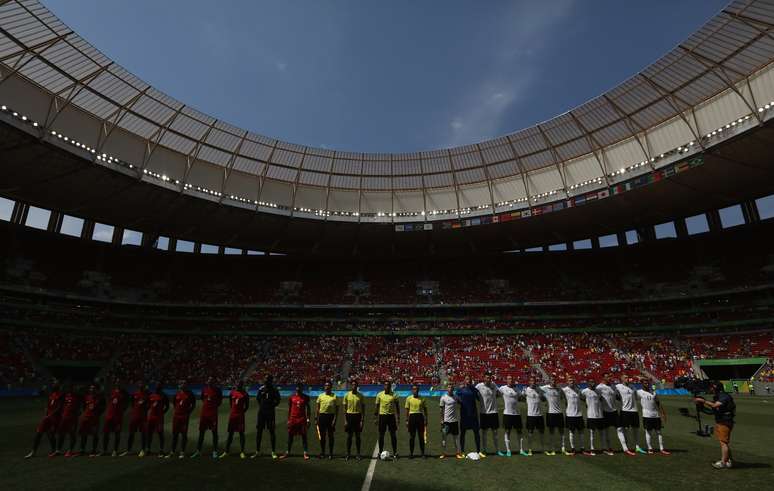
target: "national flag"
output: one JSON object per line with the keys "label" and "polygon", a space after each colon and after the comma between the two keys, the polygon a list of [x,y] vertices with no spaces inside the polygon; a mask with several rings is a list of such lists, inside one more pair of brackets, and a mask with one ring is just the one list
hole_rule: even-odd
{"label": "national flag", "polygon": [[534,216],[541,215],[543,210],[542,211],[542,207],[536,207],[532,209],[532,216]]}
{"label": "national flag", "polygon": [[602,199],[606,198],[610,196],[610,193],[609,189],[604,189],[600,191],[597,194],[598,199]]}
{"label": "national flag", "polygon": [[403,232],[405,229],[404,225],[400,224],[402,225],[395,225],[395,231],[398,232]]}
{"label": "national flag", "polygon": [[425,223],[423,227],[424,230],[426,231],[433,230],[433,224],[431,223]]}
{"label": "national flag", "polygon": [[525,209],[520,212],[520,214],[522,218],[526,217],[530,217],[532,214],[530,209]]}
{"label": "national flag", "polygon": [[481,224],[481,219],[479,218],[474,218],[470,220],[470,225],[473,226],[477,226]]}
{"label": "national flag", "polygon": [[508,222],[512,220],[512,215],[511,213],[507,213],[500,216],[499,219],[500,222]]}
{"label": "national flag", "polygon": [[491,217],[491,222],[494,223],[499,223],[500,219],[500,217],[499,215],[495,215]]}
{"label": "national flag", "polygon": [[586,198],[586,196],[584,195],[579,195],[574,198],[574,204],[577,206],[585,204]]}

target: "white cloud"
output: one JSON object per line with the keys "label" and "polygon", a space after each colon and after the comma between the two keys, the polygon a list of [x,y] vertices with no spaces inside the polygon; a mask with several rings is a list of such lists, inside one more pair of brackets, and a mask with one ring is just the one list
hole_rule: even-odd
{"label": "white cloud", "polygon": [[526,98],[535,87],[541,74],[541,51],[550,43],[552,34],[559,24],[567,20],[576,0],[562,0],[549,2],[514,4],[499,26],[493,27],[493,35],[500,37],[499,45],[506,47],[499,52],[492,54],[492,69],[484,73],[475,86],[469,89],[447,123],[452,133],[443,145],[449,147],[472,143],[503,133],[502,122],[509,109]]}

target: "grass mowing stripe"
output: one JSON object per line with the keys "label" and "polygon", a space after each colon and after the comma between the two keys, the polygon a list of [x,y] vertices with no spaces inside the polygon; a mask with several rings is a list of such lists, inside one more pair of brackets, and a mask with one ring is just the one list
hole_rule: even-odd
{"label": "grass mowing stripe", "polygon": [[369,491],[373,477],[375,469],[376,464],[379,458],[379,452],[378,443],[374,445],[374,450],[372,454],[372,458],[370,463],[362,486],[360,491]]}

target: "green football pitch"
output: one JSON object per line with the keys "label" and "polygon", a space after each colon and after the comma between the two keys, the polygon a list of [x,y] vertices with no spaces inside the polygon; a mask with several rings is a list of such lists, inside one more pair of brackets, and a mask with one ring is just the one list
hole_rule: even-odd
{"label": "green football pitch", "polygon": [[[686,490],[722,486],[727,489],[773,489],[774,484],[774,399],[738,397],[737,423],[732,440],[735,469],[714,471],[709,464],[719,458],[719,445],[715,439],[695,436],[696,420],[679,414],[679,408],[693,408],[688,398],[664,398],[668,419],[664,432],[665,443],[673,455],[604,456],[548,456],[538,453],[532,456],[507,458],[492,456],[480,461],[437,459],[441,449],[437,401],[430,403],[429,451],[435,458],[408,460],[408,435],[402,421],[399,436],[400,461],[375,461],[370,489],[376,491],[393,491],[515,489],[671,489]],[[316,460],[304,461],[300,456],[300,441],[294,442],[294,456],[284,461],[273,461],[270,457],[242,460],[235,456],[219,460],[204,457],[197,459],[161,459],[154,457],[46,458],[48,447],[45,438],[37,457],[24,461],[45,402],[41,400],[0,400],[0,490],[104,489],[112,491],[122,489],[317,489],[362,490],[372,461]],[[369,417],[363,437],[363,453],[371,457],[377,437],[373,419]],[[286,440],[285,426],[286,408],[284,403],[278,410],[278,450],[284,451]],[[336,437],[336,452],[341,456],[346,448],[343,426],[339,421]],[[309,433],[311,454],[320,452],[316,433],[312,427]],[[191,425],[188,452],[195,444],[196,414]],[[254,452],[254,429],[249,429],[247,451]],[[221,413],[220,427],[225,430],[227,413],[225,406]],[[268,435],[264,435],[264,452],[268,451]],[[252,410],[248,415],[248,424],[256,416]],[[208,433],[204,451],[210,450]],[[232,451],[239,449],[236,441]]]}

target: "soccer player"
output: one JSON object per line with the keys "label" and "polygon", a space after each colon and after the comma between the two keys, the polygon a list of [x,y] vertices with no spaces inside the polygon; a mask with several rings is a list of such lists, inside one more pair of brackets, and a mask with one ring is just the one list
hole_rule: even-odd
{"label": "soccer player", "polygon": [[555,456],[557,451],[565,452],[564,421],[561,402],[564,392],[558,388],[553,377],[549,383],[540,387],[547,403],[546,427],[548,427],[551,450],[544,453],[549,456]]}
{"label": "soccer player", "polygon": [[191,415],[196,405],[196,397],[188,387],[186,380],[181,380],[179,384],[179,389],[175,395],[174,400],[172,431],[172,443],[171,454],[175,453],[177,449],[178,440],[181,439],[181,449],[178,458],[180,459],[184,458],[188,439],[188,428]]}
{"label": "soccer player", "polygon": [[114,449],[111,456],[115,457],[118,455],[124,412],[126,409],[129,396],[127,392],[122,389],[118,381],[115,381],[112,389],[107,398],[107,409],[103,429],[103,440],[102,455],[106,457],[111,433],[114,437]]}
{"label": "soccer player", "polygon": [[[570,453],[564,448],[563,453],[568,456],[573,456],[577,454],[579,449],[582,454],[585,450],[584,443],[584,422],[582,413],[580,407],[580,393],[575,383],[574,378],[569,377],[567,381],[567,385],[561,389],[563,392],[566,403],[565,414],[565,424],[567,428],[569,436],[569,445],[572,450]],[[580,446],[575,445],[577,437]]]}
{"label": "soccer player", "polygon": [[545,400],[545,396],[536,383],[535,378],[529,378],[529,385],[524,391],[523,395],[527,403],[527,416],[526,420],[527,438],[527,445],[528,447],[527,456],[532,456],[532,438],[536,429],[540,436],[541,449],[545,452],[544,436],[545,428],[542,404]]}
{"label": "soccer player", "polygon": [[258,411],[256,427],[256,453],[250,458],[255,458],[260,456],[262,439],[264,429],[268,430],[270,438],[271,450],[271,455],[272,459],[277,459],[276,446],[276,427],[275,410],[281,401],[279,392],[273,384],[273,378],[270,374],[265,376],[264,383],[257,391],[256,399],[258,406]]}
{"label": "soccer player", "polygon": [[629,456],[635,456],[636,454],[630,450],[627,444],[626,430],[631,429],[631,435],[629,442],[634,446],[637,453],[647,453],[639,446],[639,416],[635,391],[630,385],[628,377],[622,374],[621,383],[615,385],[615,388],[621,401],[621,410],[619,416],[619,423],[617,429],[618,436],[625,454]]}
{"label": "soccer player", "polygon": [[425,434],[426,423],[428,419],[426,402],[419,396],[419,386],[415,383],[412,387],[412,395],[406,399],[405,407],[406,413],[406,422],[410,438],[409,445],[410,459],[414,459],[415,440],[418,433],[419,436],[419,445],[422,458],[426,459],[425,448]]}
{"label": "soccer player", "polygon": [[100,416],[105,407],[105,402],[103,394],[99,392],[96,384],[91,384],[83,399],[83,403],[84,409],[79,422],[79,434],[81,438],[79,454],[85,454],[88,437],[91,436],[93,441],[90,457],[94,457],[98,456],[98,449],[99,422]]}
{"label": "soccer player", "polygon": [[510,434],[511,436],[511,430],[515,430],[517,434],[519,442],[519,454],[523,456],[529,455],[524,451],[523,446],[522,419],[519,410],[518,404],[521,397],[514,380],[513,376],[509,375],[506,379],[506,385],[499,387],[499,392],[501,393],[504,403],[503,421],[504,431],[504,441],[506,449],[505,456],[512,457]]}
{"label": "soccer player", "polygon": [[57,428],[58,438],[57,453],[61,452],[64,448],[64,437],[69,435],[69,449],[64,453],[65,457],[71,457],[76,455],[76,437],[78,420],[80,413],[82,399],[80,394],[76,391],[72,383],[68,382],[63,397],[63,401],[61,417]]}
{"label": "soccer player", "polygon": [[145,427],[147,415],[147,410],[149,394],[143,381],[138,381],[136,390],[131,396],[131,405],[129,429],[129,436],[126,450],[119,455],[122,456],[127,456],[132,450],[134,442],[135,434],[139,431],[141,439],[141,449],[140,454],[144,457],[145,441]]}
{"label": "soccer player", "polygon": [[611,378],[609,374],[605,374],[604,378],[596,386],[595,391],[600,395],[602,404],[604,423],[604,427],[601,433],[602,439],[601,443],[605,448],[604,453],[610,456],[614,455],[613,447],[611,442],[612,438],[611,434],[618,425],[618,413],[616,409],[616,398],[617,394],[611,385]]}
{"label": "soccer player", "polygon": [[457,390],[456,395],[460,405],[460,449],[464,456],[465,452],[465,438],[468,430],[472,431],[474,438],[477,452],[481,458],[487,457],[481,453],[481,449],[479,415],[477,408],[477,404],[481,399],[480,395],[477,389],[473,386],[471,376],[466,376],[464,380],[464,384]]}
{"label": "soccer player", "polygon": [[499,393],[498,386],[492,382],[492,376],[490,372],[486,372],[484,376],[484,382],[479,383],[475,386],[479,393],[481,399],[480,416],[480,426],[482,442],[482,452],[485,456],[488,452],[487,439],[487,430],[491,430],[494,444],[494,449],[497,454],[502,456],[504,454],[499,450],[498,437],[499,421],[498,417],[497,400]]}
{"label": "soccer player", "polygon": [[339,408],[337,396],[332,391],[332,382],[326,381],[324,385],[324,392],[318,396],[316,403],[316,421],[320,440],[321,452],[319,458],[324,460],[325,454],[326,438],[328,442],[329,452],[328,459],[333,460],[334,439],[335,427]]}
{"label": "soccer player", "polygon": [[440,397],[440,414],[442,437],[442,442],[443,452],[439,458],[443,459],[447,457],[446,451],[447,437],[450,433],[454,438],[456,457],[463,460],[464,456],[461,452],[459,434],[459,422],[456,411],[459,401],[454,393],[454,387],[452,383],[448,383],[447,388],[447,393]]}
{"label": "soccer player", "polygon": [[34,457],[38,449],[44,433],[49,441],[50,450],[49,456],[52,457],[59,455],[56,443],[56,433],[61,417],[63,402],[63,394],[60,390],[59,381],[53,380],[48,396],[45,414],[37,426],[32,448],[30,452],[25,457],[25,459]]}
{"label": "soccer player", "polygon": [[375,413],[374,411],[375,422],[378,426],[378,443],[379,453],[383,452],[385,433],[389,429],[394,459],[398,459],[397,446],[397,428],[400,416],[398,398],[392,391],[392,382],[387,380],[384,384],[384,390],[377,394],[375,402]]}
{"label": "soccer player", "polygon": [[649,380],[642,380],[642,389],[637,390],[636,394],[639,400],[642,408],[643,424],[648,454],[655,454],[652,445],[652,436],[657,436],[660,452],[663,455],[671,455],[665,448],[661,431],[662,427],[662,418],[666,421],[666,415],[661,405],[657,395],[652,392],[651,384]]}
{"label": "soccer player", "polygon": [[594,444],[595,440],[595,435],[604,428],[604,418],[601,407],[601,398],[597,392],[590,387],[594,386],[589,382],[588,386],[581,391],[581,398],[585,402],[587,410],[587,419],[586,424],[589,431],[589,450],[582,454],[589,456],[596,456]]}
{"label": "soccer player", "polygon": [[165,446],[164,423],[165,415],[169,408],[169,399],[163,391],[162,383],[157,382],[154,392],[148,397],[148,412],[146,422],[146,455],[151,455],[152,442],[154,433],[158,435],[159,443],[159,457],[162,458],[166,457],[164,450]]}
{"label": "soccer player", "polygon": [[310,423],[310,416],[311,412],[310,405],[310,397],[303,392],[303,384],[297,383],[296,385],[295,394],[288,398],[289,409],[287,425],[288,431],[287,451],[279,459],[286,459],[290,454],[294,436],[301,436],[302,440],[304,460],[309,460],[308,449],[307,430]]}
{"label": "soccer player", "polygon": [[357,460],[361,460],[361,435],[364,425],[364,416],[365,408],[363,395],[358,391],[359,385],[357,380],[352,380],[350,384],[351,390],[343,397],[343,402],[345,417],[345,431],[347,434],[346,447],[347,449],[346,460],[350,460],[353,434],[356,440]]}
{"label": "soccer player", "polygon": [[221,388],[215,384],[213,376],[208,378],[201,392],[202,408],[200,415],[199,428],[199,433],[197,447],[191,458],[198,458],[201,454],[206,431],[211,431],[212,435],[212,459],[219,457],[218,449],[219,445],[218,434],[218,409],[222,402],[223,397]]}
{"label": "soccer player", "polygon": [[230,391],[230,411],[228,425],[228,433],[225,450],[219,457],[224,458],[229,455],[234,433],[239,433],[240,449],[240,459],[246,459],[245,448],[245,415],[249,407],[249,396],[244,386],[244,382],[240,380],[235,388]]}

